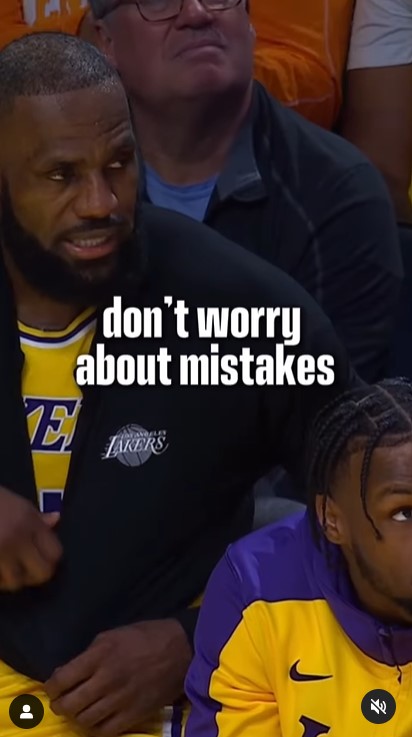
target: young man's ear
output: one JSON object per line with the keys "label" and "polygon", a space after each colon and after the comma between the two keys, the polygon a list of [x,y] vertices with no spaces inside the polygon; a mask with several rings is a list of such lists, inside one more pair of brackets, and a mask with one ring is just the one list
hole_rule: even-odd
{"label": "young man's ear", "polygon": [[328,541],[334,544],[341,545],[345,542],[345,529],[341,511],[335,500],[328,496],[326,499],[326,505],[323,495],[316,495],[316,510],[318,521]]}

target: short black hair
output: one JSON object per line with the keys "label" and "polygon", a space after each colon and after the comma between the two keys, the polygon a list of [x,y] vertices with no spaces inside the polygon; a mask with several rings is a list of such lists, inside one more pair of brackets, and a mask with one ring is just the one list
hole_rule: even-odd
{"label": "short black hair", "polygon": [[109,88],[121,83],[119,75],[106,56],[95,47],[78,37],[60,32],[42,32],[27,35],[10,43],[0,51],[0,116],[12,112],[15,100],[19,96],[55,95],[96,86],[100,86]]}
{"label": "short black hair", "polygon": [[344,393],[324,408],[317,416],[312,426],[307,445],[307,481],[309,496],[309,513],[315,535],[319,540],[319,526],[316,509],[316,495],[323,495],[323,529],[325,525],[326,501],[329,496],[339,467],[347,460],[350,454],[360,450],[364,451],[360,480],[360,494],[365,515],[373,527],[378,538],[381,536],[368,512],[367,505],[367,485],[372,455],[376,447],[394,447],[412,439],[412,381],[402,378],[385,380],[373,385],[365,385]]}

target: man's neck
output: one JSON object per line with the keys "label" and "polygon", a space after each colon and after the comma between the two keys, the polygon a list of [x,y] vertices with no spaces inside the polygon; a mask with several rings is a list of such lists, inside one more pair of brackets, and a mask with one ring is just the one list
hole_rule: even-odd
{"label": "man's neck", "polygon": [[160,177],[169,184],[180,185],[187,185],[200,183],[220,173],[224,167],[229,153],[251,105],[252,85],[248,90],[233,100],[213,100],[200,106],[198,100],[182,103],[177,103],[167,111],[144,108],[139,104],[132,101],[132,110],[137,137],[144,161],[155,170]]}
{"label": "man's neck", "polygon": [[8,256],[4,251],[4,260],[7,272],[9,276],[14,294],[17,316],[19,321],[30,327],[41,330],[64,330],[83,310],[85,306],[60,303],[41,294],[31,287],[16,268]]}
{"label": "man's neck", "polygon": [[388,626],[403,626],[412,627],[412,612],[410,613],[397,602],[377,590],[376,586],[372,585],[362,574],[353,562],[347,560],[348,568],[350,579],[358,600],[359,606],[377,620]]}

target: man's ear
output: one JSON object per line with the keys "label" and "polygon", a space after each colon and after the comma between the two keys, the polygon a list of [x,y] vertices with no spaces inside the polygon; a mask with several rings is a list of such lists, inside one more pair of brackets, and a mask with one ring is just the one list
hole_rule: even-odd
{"label": "man's ear", "polygon": [[93,17],[91,10],[89,9],[84,15],[77,30],[77,34],[81,39],[90,43],[97,46],[98,36],[96,26],[96,22]]}
{"label": "man's ear", "polygon": [[99,20],[95,22],[95,25],[97,37],[97,43],[98,47],[106,56],[115,68],[117,68],[116,58],[115,51],[115,46],[111,35],[109,31],[107,23]]}
{"label": "man's ear", "polygon": [[112,40],[109,34],[105,22],[100,20],[95,20],[90,10],[85,15],[80,25],[78,32],[79,37],[95,46],[106,55],[113,65],[115,65],[114,53]]}
{"label": "man's ear", "polygon": [[328,496],[326,498],[326,503],[323,495],[316,495],[316,512],[319,523],[328,541],[335,544],[341,545],[346,542],[345,527],[341,509],[334,499]]}

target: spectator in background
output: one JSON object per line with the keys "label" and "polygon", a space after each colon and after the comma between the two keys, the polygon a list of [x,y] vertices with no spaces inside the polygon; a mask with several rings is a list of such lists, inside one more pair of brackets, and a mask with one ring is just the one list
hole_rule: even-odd
{"label": "spectator in background", "polygon": [[342,124],[342,133],[360,148],[380,170],[385,178],[395,204],[398,218],[402,221],[412,223],[412,206],[409,192],[412,170],[412,0],[357,0],[355,11],[348,66],[347,86]]}
{"label": "spectator in background", "polygon": [[[297,0],[290,0],[286,3],[270,3],[265,0],[253,0],[251,7],[251,19],[256,28],[257,38],[255,53],[255,75],[275,96],[311,120],[328,128],[332,127],[340,108],[342,95],[341,84],[347,49],[353,0],[312,0],[308,3]],[[81,35],[83,39],[91,42],[95,41],[87,10],[87,0],[0,0],[0,49],[12,40],[29,32],[47,30],[59,30]]]}
{"label": "spectator in background", "polygon": [[310,120],[330,130],[335,124],[342,105],[342,81],[346,62],[354,0],[289,0],[285,1],[251,0],[250,7],[251,18],[256,31],[255,66],[255,77],[264,84],[272,95]]}
{"label": "spectator in background", "polygon": [[370,381],[383,376],[387,349],[401,277],[401,265],[395,221],[388,194],[378,173],[352,145],[281,106],[253,77],[254,32],[244,0],[168,0],[156,6],[144,0],[90,0],[102,48],[118,68],[128,92],[144,166],[146,197],[152,202],[196,218],[291,274],[320,304],[333,323],[361,376]]}

